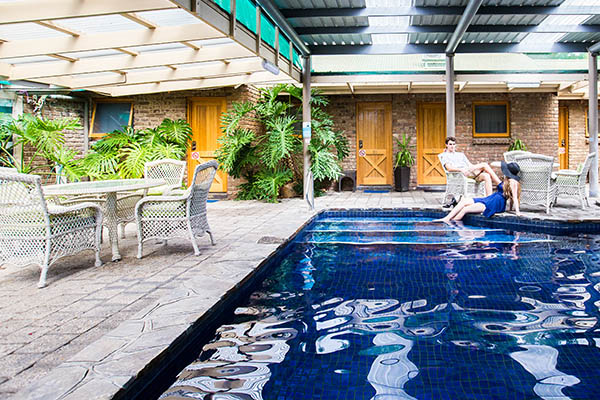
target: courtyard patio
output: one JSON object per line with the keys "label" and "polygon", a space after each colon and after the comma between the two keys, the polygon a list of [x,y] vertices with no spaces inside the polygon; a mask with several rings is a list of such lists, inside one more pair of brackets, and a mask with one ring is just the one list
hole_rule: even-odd
{"label": "courtyard patio", "polygon": [[[7,265],[0,267],[1,322],[0,327],[0,397],[20,399],[75,399],[110,398],[128,381],[139,373],[153,359],[161,354],[171,342],[183,333],[217,303],[226,293],[235,288],[313,215],[321,210],[332,208],[392,208],[440,209],[441,193],[419,191],[381,193],[331,192],[315,199],[316,211],[309,212],[305,202],[300,198],[284,200],[275,204],[252,201],[219,201],[208,204],[208,214],[217,244],[211,247],[208,238],[202,240],[200,256],[195,257],[187,241],[170,241],[167,247],[151,243],[146,246],[147,255],[141,261],[134,257],[137,249],[134,225],[128,226],[126,239],[122,242],[123,261],[110,263],[110,248],[105,243],[102,250],[103,267],[94,267],[92,252],[61,260],[50,269],[47,288],[37,289],[36,284],[39,271],[36,266],[18,267]],[[600,221],[600,207],[595,204],[582,212],[575,200],[561,200],[548,216],[541,208],[523,207],[523,219],[555,219],[563,221]]]}

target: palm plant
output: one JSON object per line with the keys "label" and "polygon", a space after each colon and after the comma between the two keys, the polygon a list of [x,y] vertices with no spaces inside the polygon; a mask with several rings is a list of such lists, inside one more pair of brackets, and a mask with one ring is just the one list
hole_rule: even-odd
{"label": "palm plant", "polygon": [[[239,187],[238,199],[260,199],[273,202],[277,200],[281,187],[292,181],[302,187],[302,139],[297,128],[300,122],[302,90],[292,85],[281,84],[270,88],[260,90],[260,98],[256,104],[248,102],[234,103],[231,110],[222,117],[223,136],[219,139],[220,147],[217,151],[217,157],[222,169],[235,178],[243,178],[247,181]],[[343,134],[334,130],[332,118],[321,108],[327,105],[327,99],[313,90],[311,107],[313,135],[309,147],[313,175],[318,182],[337,178],[341,169],[340,162],[348,153],[348,142]],[[259,134],[246,127],[259,121],[264,128],[264,134]]]}
{"label": "palm plant", "polygon": [[[62,170],[71,180],[78,180],[83,172],[79,160],[75,158],[78,153],[64,147],[64,132],[82,128],[78,120],[73,118],[46,119],[42,117],[29,114],[23,114],[16,119],[8,118],[0,125],[0,163],[5,166],[12,167],[23,173],[31,173],[41,170],[47,172],[56,168]],[[33,155],[25,158],[25,152],[28,148],[33,149]],[[16,158],[14,154],[16,149],[20,149],[20,155]]]}
{"label": "palm plant", "polygon": [[109,133],[92,146],[92,150],[85,158],[83,163],[86,174],[97,179],[138,178],[142,176],[146,162],[164,158],[182,159],[186,154],[187,146],[192,134],[191,127],[184,119],[177,120],[165,119],[158,127],[141,130],[136,130],[128,127]]}

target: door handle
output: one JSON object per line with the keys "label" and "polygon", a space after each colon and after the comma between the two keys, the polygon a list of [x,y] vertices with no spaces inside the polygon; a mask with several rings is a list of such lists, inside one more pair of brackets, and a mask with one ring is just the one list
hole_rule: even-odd
{"label": "door handle", "polygon": [[196,141],[192,141],[191,146],[191,150],[194,151],[196,150]]}
{"label": "door handle", "polygon": [[362,149],[363,147],[363,141],[361,140],[359,140],[359,149]]}
{"label": "door handle", "polygon": [[564,147],[565,147],[565,139],[562,139],[561,146]]}

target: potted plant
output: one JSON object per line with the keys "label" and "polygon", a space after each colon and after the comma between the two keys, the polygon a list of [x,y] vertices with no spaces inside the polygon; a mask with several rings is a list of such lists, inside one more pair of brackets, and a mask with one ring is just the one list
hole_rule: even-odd
{"label": "potted plant", "polygon": [[409,191],[410,175],[410,167],[415,163],[409,148],[409,142],[406,134],[403,134],[402,139],[403,140],[397,139],[397,146],[398,150],[394,167],[394,171],[395,191]]}
{"label": "potted plant", "polygon": [[520,139],[514,139],[509,146],[508,151],[512,151],[517,150],[526,151],[528,150],[527,147],[524,142]]}

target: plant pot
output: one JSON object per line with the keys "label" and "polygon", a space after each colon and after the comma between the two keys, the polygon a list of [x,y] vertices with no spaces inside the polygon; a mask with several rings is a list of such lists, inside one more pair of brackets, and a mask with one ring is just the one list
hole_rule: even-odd
{"label": "plant pot", "polygon": [[394,170],[394,176],[395,190],[402,192],[409,190],[410,178],[410,167],[395,167]]}

